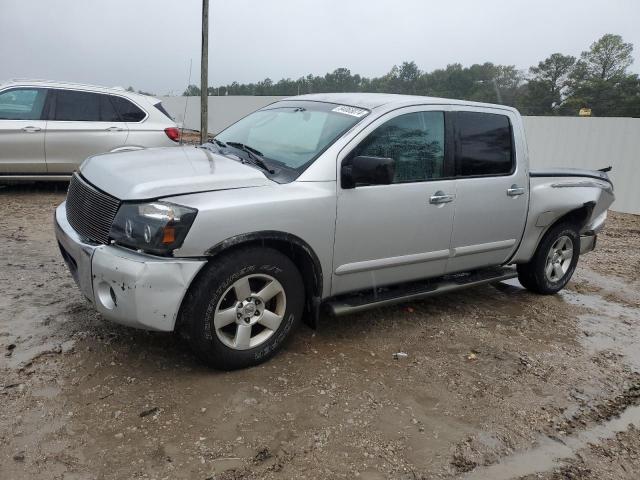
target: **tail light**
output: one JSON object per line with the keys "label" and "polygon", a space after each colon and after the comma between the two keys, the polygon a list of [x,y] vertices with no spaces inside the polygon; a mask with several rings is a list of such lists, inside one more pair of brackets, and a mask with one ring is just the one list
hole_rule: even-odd
{"label": "tail light", "polygon": [[174,127],[169,127],[164,129],[165,134],[173,141],[175,142],[179,142],[180,140],[180,131],[178,128]]}

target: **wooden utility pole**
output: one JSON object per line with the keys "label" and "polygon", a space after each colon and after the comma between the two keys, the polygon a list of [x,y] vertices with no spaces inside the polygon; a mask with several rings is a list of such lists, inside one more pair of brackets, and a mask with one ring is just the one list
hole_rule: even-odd
{"label": "wooden utility pole", "polygon": [[200,140],[202,144],[206,143],[208,139],[208,38],[209,0],[202,0],[202,32],[201,55],[201,83],[200,87],[201,93],[201,119]]}

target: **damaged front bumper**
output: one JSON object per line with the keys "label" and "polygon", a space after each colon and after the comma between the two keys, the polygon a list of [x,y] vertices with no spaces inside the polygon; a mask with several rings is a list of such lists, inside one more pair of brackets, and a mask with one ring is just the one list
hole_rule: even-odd
{"label": "damaged front bumper", "polygon": [[76,283],[83,294],[94,304],[99,313],[109,320],[132,327],[160,331],[173,331],[181,303],[192,280],[206,262],[198,259],[163,258],[139,253],[113,245],[91,244],[83,240],[68,223],[66,216],[66,203],[62,203],[57,209],[55,215],[55,231],[62,255]]}

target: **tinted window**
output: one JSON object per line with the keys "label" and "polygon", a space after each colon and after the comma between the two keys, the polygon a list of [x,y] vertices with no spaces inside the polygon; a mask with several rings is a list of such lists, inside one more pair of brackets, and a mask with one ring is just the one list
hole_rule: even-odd
{"label": "tinted window", "polygon": [[156,109],[157,109],[168,118],[172,120],[173,121],[174,120],[173,118],[167,111],[162,104],[163,103],[158,103],[154,105]]}
{"label": "tinted window", "polygon": [[29,88],[14,89],[0,93],[0,119],[17,120],[40,120],[45,101],[46,93],[46,89]]}
{"label": "tinted window", "polygon": [[395,160],[395,174],[394,183],[413,182],[444,177],[444,112],[417,112],[398,116],[385,123],[372,132],[350,155],[351,158],[358,156],[369,156],[391,158]]}
{"label": "tinted window", "polygon": [[482,175],[496,175],[509,174],[512,170],[512,137],[509,119],[503,115],[472,112],[457,112],[456,117],[456,125],[459,141],[459,146],[457,158],[457,167],[459,175],[465,176]]}
{"label": "tinted window", "polygon": [[123,121],[128,122],[138,122],[142,120],[147,115],[143,111],[131,102],[121,97],[111,96],[111,99],[119,115]]}
{"label": "tinted window", "polygon": [[96,121],[113,122],[120,120],[110,100],[108,95],[99,94],[88,92],[65,90],[57,90],[56,95],[55,112],[54,119],[66,121]]}

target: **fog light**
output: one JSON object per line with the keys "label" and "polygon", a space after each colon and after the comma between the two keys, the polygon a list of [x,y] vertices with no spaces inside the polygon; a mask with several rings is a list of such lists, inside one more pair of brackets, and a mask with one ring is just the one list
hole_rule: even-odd
{"label": "fog light", "polygon": [[111,310],[117,306],[117,297],[115,291],[106,281],[102,281],[98,284],[96,293],[97,299],[104,308]]}

